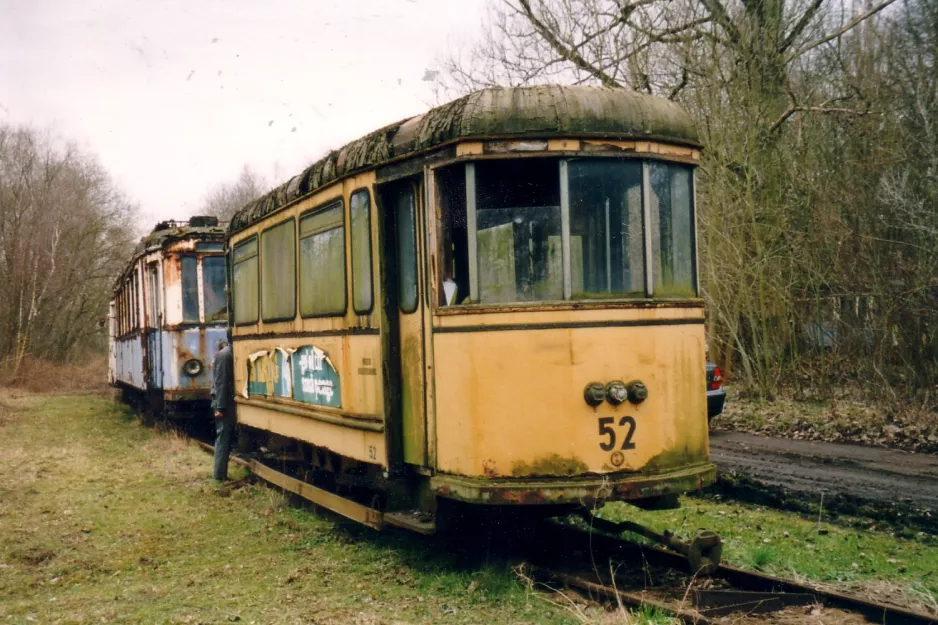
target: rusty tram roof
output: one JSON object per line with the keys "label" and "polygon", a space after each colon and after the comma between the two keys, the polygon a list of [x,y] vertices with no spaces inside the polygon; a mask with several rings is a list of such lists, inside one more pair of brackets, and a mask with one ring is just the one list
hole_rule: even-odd
{"label": "rusty tram roof", "polygon": [[119,289],[123,280],[134,264],[143,255],[154,250],[163,249],[167,244],[186,239],[206,239],[223,241],[227,233],[227,222],[219,221],[216,217],[195,216],[186,221],[168,220],[157,223],[153,230],[138,242],[131,257],[127,262],[115,282],[114,290]]}
{"label": "rusty tram roof", "polygon": [[134,258],[147,251],[162,248],[168,243],[189,238],[201,239],[224,238],[227,231],[227,224],[214,217],[197,216],[191,218],[187,221],[180,221],[170,220],[159,222],[151,233],[142,237],[135,249]]}
{"label": "rusty tram roof", "polygon": [[505,137],[535,139],[570,137],[592,137],[608,139],[654,139],[684,145],[700,147],[694,121],[681,106],[668,100],[628,90],[589,86],[549,86],[491,88],[475,92],[424,113],[387,126],[362,137],[329,154],[286,182],[241,208],[232,219],[230,229],[232,233],[243,229],[282,207],[339,179],[405,157],[428,151],[460,140]]}

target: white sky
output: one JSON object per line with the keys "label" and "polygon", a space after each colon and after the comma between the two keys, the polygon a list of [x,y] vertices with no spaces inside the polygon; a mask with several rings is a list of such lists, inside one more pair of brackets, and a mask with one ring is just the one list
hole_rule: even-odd
{"label": "white sky", "polygon": [[25,0],[0,0],[0,123],[29,124],[58,134],[96,155],[118,185],[143,211],[141,227],[148,230],[159,218],[185,218],[197,211],[209,188],[235,179],[246,163],[275,184],[281,183],[332,149],[390,122],[422,112],[434,104],[433,84],[422,78],[444,52],[477,36],[486,0]]}

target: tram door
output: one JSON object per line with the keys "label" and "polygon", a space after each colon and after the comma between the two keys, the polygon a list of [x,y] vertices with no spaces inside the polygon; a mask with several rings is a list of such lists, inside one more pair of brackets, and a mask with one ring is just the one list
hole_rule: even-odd
{"label": "tram door", "polygon": [[391,380],[393,401],[397,409],[391,418],[397,421],[393,430],[397,430],[401,442],[396,446],[404,463],[425,467],[427,460],[426,399],[424,360],[425,356],[424,313],[426,299],[421,292],[423,264],[423,229],[422,182],[418,179],[406,179],[380,187],[384,216],[384,245],[387,261],[385,272],[388,290],[385,303],[390,335],[389,363],[392,370]]}

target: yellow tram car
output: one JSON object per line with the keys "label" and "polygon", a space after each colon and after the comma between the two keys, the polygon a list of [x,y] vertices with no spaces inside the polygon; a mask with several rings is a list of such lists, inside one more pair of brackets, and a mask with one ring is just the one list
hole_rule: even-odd
{"label": "yellow tram car", "polygon": [[700,149],[692,118],[674,102],[632,92],[583,85],[486,89],[379,130],[349,144],[243,208],[231,221],[228,245],[238,421],[260,445],[291,461],[289,475],[254,467],[302,495],[374,527],[389,523],[431,533],[438,501],[447,500],[484,505],[529,506],[545,511],[623,499],[646,507],[712,482],[716,472],[709,460],[705,387],[704,305],[698,291],[693,177]]}

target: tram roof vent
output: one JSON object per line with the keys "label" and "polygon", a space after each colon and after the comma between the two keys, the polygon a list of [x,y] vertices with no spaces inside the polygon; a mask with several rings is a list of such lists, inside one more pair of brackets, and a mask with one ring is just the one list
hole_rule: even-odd
{"label": "tram roof vent", "polygon": [[213,216],[194,216],[189,219],[189,225],[193,227],[215,227],[219,225],[219,221],[217,217]]}

